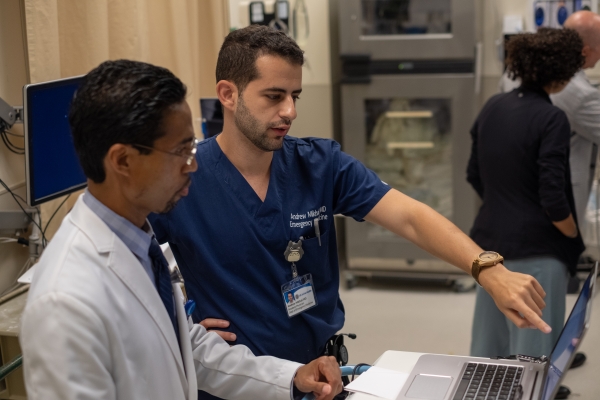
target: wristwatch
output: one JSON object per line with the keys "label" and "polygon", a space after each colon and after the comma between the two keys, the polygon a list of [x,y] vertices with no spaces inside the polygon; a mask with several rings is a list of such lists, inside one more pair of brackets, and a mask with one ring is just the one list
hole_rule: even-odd
{"label": "wristwatch", "polygon": [[504,259],[499,253],[492,251],[484,251],[473,261],[472,265],[471,274],[472,276],[480,286],[479,277],[480,272],[484,269],[489,267],[494,266],[504,261]]}

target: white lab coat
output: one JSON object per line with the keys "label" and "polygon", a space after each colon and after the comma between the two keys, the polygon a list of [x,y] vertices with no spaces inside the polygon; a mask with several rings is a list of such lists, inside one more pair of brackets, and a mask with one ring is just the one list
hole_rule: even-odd
{"label": "white lab coat", "polygon": [[597,155],[593,153],[594,144],[600,145],[600,91],[591,85],[584,71],[579,71],[562,91],[550,96],[553,103],[565,112],[569,120],[573,134],[571,138],[570,155],[570,162],[573,192],[580,231],[584,229],[586,212],[592,186]]}
{"label": "white lab coat", "polygon": [[[20,340],[24,359],[24,374],[29,399],[82,400],[86,399],[161,400],[190,399],[187,380],[177,339],[166,310],[153,284],[139,262],[126,246],[80,198],[71,213],[65,218],[59,230],[45,251],[37,268],[23,316]],[[236,399],[255,399],[259,398],[290,399],[290,385],[299,364],[270,357],[254,357],[247,347],[239,345],[231,347],[217,335],[196,324],[189,332],[192,344],[190,350],[196,369],[198,387],[220,397]]]}

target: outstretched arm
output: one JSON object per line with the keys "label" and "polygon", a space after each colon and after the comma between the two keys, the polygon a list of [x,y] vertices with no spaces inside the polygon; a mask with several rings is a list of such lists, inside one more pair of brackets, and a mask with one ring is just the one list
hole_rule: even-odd
{"label": "outstretched arm", "polygon": [[[472,263],[483,250],[457,227],[430,207],[393,189],[388,192],[366,216],[365,220],[377,224],[414,243],[422,249],[470,274]],[[492,297],[500,310],[519,328],[534,327],[548,334],[552,330],[541,318],[545,294],[540,284],[532,276],[511,272],[501,264],[482,270],[479,279],[482,286]]]}

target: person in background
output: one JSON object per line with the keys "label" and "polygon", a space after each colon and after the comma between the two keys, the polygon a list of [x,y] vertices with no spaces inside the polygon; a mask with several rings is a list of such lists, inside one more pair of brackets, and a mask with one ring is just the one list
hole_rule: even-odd
{"label": "person in background", "polygon": [[[595,67],[600,58],[600,15],[586,10],[574,12],[565,22],[563,27],[575,30],[580,36],[583,42],[582,54],[585,60],[581,71],[577,72],[566,87],[560,92],[549,95],[553,104],[565,112],[568,118],[572,130],[570,160],[571,177],[578,221],[580,229],[585,232],[585,216],[595,172],[597,155],[597,148],[600,143],[600,91],[591,84],[584,71]],[[500,92],[509,92],[520,85],[520,79],[510,79],[508,74],[504,73],[499,84]]]}
{"label": "person in background", "polygon": [[[587,203],[588,203],[595,172],[598,145],[600,144],[600,92],[597,88],[593,87],[582,70],[576,73],[564,90],[551,96],[552,103],[565,112],[571,127],[570,164],[575,207],[580,228],[584,230]],[[582,54],[584,58],[583,69],[593,68],[600,59],[600,16],[590,11],[580,11],[571,15],[563,25],[567,28],[572,29],[578,32],[583,42]]]}
{"label": "person in background", "polygon": [[[595,67],[600,58],[600,16],[590,11],[584,11],[574,12],[565,22],[564,27],[575,30],[580,36],[583,42],[582,54],[585,60],[581,71],[577,72],[566,87],[559,93],[551,94],[550,98],[553,104],[565,112],[571,127],[570,158],[569,158],[575,208],[579,227],[583,237],[586,241],[586,220],[587,208],[596,168],[598,144],[600,146],[600,91],[591,84],[584,71]],[[501,91],[506,92],[519,86],[519,80],[512,80],[504,73],[500,86]],[[584,353],[578,352],[570,368],[575,368],[584,364],[586,357]],[[573,282],[579,283],[579,279],[572,277]]]}
{"label": "person in background", "polygon": [[[42,255],[31,286],[23,315],[20,339],[28,399],[61,399],[194,400],[197,395],[197,387],[223,397],[234,399],[290,399],[294,390],[314,392],[322,399],[331,399],[342,390],[340,371],[333,357],[324,357],[306,365],[269,357],[255,357],[246,346],[230,347],[217,333],[209,333],[200,325],[186,324],[182,305],[176,306],[168,264],[145,217],[152,212],[167,212],[189,192],[191,174],[198,168],[195,157],[196,146],[190,109],[185,99],[186,89],[182,82],[166,69],[135,61],[120,60],[104,62],[88,74],[75,94],[69,116],[75,148],[88,182],[88,189],[79,199]],[[182,310],[178,320],[176,308]]]}
{"label": "person in background", "polygon": [[537,331],[516,329],[504,315],[498,312],[493,299],[482,289],[478,287],[471,342],[471,356],[491,357],[524,354],[534,356],[549,355],[564,324],[566,294],[569,272],[573,272],[584,246],[578,230],[570,180],[569,155],[570,126],[566,114],[552,103],[549,96],[560,92],[584,64],[582,40],[576,31],[569,29],[540,29],[536,34],[529,33],[517,35],[508,42],[507,70],[511,77],[520,79],[521,85],[511,92],[495,95],[484,105],[471,130],[472,149],[467,171],[467,179],[482,199],[482,204],[471,231],[471,238],[482,247],[498,249],[505,257],[505,265],[509,270],[532,275],[539,281],[547,294],[543,318],[552,328],[551,335],[544,335]]}

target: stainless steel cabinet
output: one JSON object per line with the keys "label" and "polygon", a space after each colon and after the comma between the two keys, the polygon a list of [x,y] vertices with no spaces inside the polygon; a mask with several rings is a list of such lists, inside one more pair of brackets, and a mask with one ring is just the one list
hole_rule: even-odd
{"label": "stainless steel cabinet", "polygon": [[[339,47],[341,62],[341,101],[342,142],[343,150],[354,156],[378,174],[379,178],[401,192],[430,206],[466,232],[470,229],[476,213],[476,195],[466,181],[466,168],[470,152],[470,128],[474,118],[477,68],[474,0],[339,0]],[[393,275],[438,278],[455,277],[462,272],[436,259],[413,244],[373,224],[347,219],[345,229],[346,262],[349,275]]]}
{"label": "stainless steel cabinet", "polygon": [[[465,232],[470,228],[476,212],[475,197],[464,176],[470,151],[469,130],[473,120],[474,79],[471,74],[455,75],[373,76],[370,84],[342,85],[342,102],[343,146],[345,151],[360,160],[377,173],[382,180],[407,195],[425,203],[452,221]],[[432,257],[411,243],[375,225],[348,221],[346,229],[349,262],[351,266],[358,266],[356,260],[401,258],[407,261]],[[364,264],[377,265],[376,260]]]}
{"label": "stainless steel cabinet", "polygon": [[475,34],[474,12],[474,1],[470,0],[339,0],[340,44],[340,54],[355,54],[368,53],[374,59],[472,59]]}

